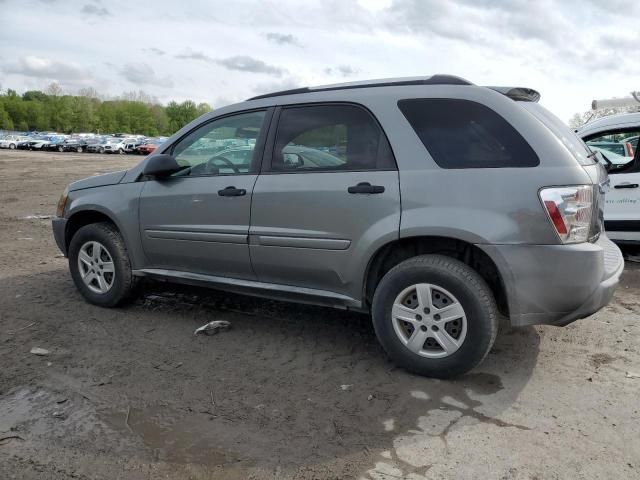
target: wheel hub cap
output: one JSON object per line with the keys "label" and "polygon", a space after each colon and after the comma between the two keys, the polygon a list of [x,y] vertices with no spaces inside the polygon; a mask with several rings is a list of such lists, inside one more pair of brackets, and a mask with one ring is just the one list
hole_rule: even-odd
{"label": "wheel hub cap", "polygon": [[417,284],[404,289],[395,299],[392,309],[392,321],[395,332],[404,345],[414,353],[425,357],[436,358],[443,358],[451,355],[459,349],[465,340],[467,331],[467,321],[466,314],[462,306],[455,296],[441,287],[430,284]]}

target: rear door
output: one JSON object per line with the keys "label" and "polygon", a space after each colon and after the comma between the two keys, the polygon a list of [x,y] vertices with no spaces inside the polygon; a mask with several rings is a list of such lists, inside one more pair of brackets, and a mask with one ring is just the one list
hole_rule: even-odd
{"label": "rear door", "polygon": [[640,155],[637,141],[640,134],[640,127],[603,131],[585,138],[586,143],[592,150],[597,152],[598,161],[608,164],[610,183],[610,190],[606,193],[604,214],[605,228],[609,237],[619,241],[640,241]]}
{"label": "rear door", "polygon": [[255,279],[249,257],[248,242],[251,196],[256,179],[264,141],[264,125],[269,122],[267,109],[240,113],[213,120],[197,128],[176,142],[169,151],[184,169],[167,179],[146,181],[140,200],[140,225],[142,242],[148,262],[147,268],[157,268],[244,279]]}
{"label": "rear door", "polygon": [[398,171],[387,139],[374,117],[363,107],[351,104],[315,104],[280,108],[273,117],[278,129],[272,128],[261,174],[256,182],[252,204],[250,236],[250,253],[255,273],[260,281],[325,290],[360,299],[362,275],[368,259],[377,245],[398,237],[400,218],[400,201]]}

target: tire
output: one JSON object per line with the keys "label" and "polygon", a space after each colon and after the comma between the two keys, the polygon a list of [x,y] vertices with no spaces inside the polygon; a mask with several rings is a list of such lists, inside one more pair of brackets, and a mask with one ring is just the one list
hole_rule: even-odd
{"label": "tire", "polygon": [[[460,376],[480,364],[492,347],[498,331],[499,316],[494,296],[483,278],[473,269],[461,261],[443,255],[422,255],[403,261],[386,273],[376,288],[372,305],[372,316],[374,328],[379,341],[391,359],[406,370],[425,376],[445,379]],[[458,320],[450,321],[445,324],[436,322],[438,310],[435,306],[437,296],[438,302],[449,302],[449,308],[462,308],[463,316]],[[447,353],[436,338],[427,338],[423,344],[422,337],[415,337],[414,345],[422,345],[411,350],[409,346],[416,330],[421,329],[421,335],[447,334],[450,340],[455,333],[454,343],[446,342],[453,353]],[[404,322],[391,315],[395,303],[397,312],[411,312],[411,322]],[[428,305],[420,298],[430,298],[431,311],[422,305]],[[418,293],[416,286],[423,292],[417,300],[412,291]],[[397,303],[402,298],[411,303]]]}
{"label": "tire", "polygon": [[60,146],[57,148],[58,152],[62,152],[60,153],[64,152],[64,147]]}
{"label": "tire", "polygon": [[125,153],[123,149],[118,149],[117,153],[121,155]]}
{"label": "tire", "polygon": [[[104,222],[87,225],[79,229],[71,240],[69,248],[69,266],[72,278],[79,291],[88,302],[103,307],[114,307],[122,304],[131,298],[135,291],[137,284],[137,278],[132,275],[131,265],[127,250],[121,235],[111,223]],[[111,257],[114,272],[110,275],[106,270],[101,274],[105,282],[111,279],[110,289],[103,293],[95,291],[100,286],[96,279],[91,286],[86,284],[82,277],[81,268],[85,269],[89,266],[79,258],[82,249],[86,252],[85,245],[95,245],[94,241],[106,250],[108,257],[103,254],[103,258]]]}
{"label": "tire", "polygon": [[9,149],[13,150],[16,149],[16,145],[12,143],[10,144],[9,145]]}
{"label": "tire", "polygon": [[103,147],[100,147],[98,151],[98,153],[103,154],[105,151]]}
{"label": "tire", "polygon": [[83,151],[82,147],[77,147],[76,150],[77,153],[82,153]]}

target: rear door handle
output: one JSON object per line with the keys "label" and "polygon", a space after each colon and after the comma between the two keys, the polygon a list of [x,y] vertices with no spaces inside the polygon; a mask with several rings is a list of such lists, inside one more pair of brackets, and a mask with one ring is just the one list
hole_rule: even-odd
{"label": "rear door handle", "polygon": [[244,189],[239,189],[233,186],[230,186],[218,191],[218,195],[221,196],[242,196],[246,195],[246,190]]}
{"label": "rear door handle", "polygon": [[623,183],[624,184],[619,184],[614,186],[615,189],[625,189],[638,188],[639,186],[639,184]]}
{"label": "rear door handle", "polygon": [[384,186],[372,185],[368,182],[361,182],[356,185],[348,187],[348,193],[353,194],[382,194],[385,190]]}

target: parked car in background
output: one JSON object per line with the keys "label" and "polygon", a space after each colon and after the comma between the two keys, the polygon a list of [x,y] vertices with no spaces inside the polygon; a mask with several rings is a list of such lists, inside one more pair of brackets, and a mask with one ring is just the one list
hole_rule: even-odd
{"label": "parked car in background", "polygon": [[53,137],[49,136],[35,136],[30,140],[18,145],[18,149],[19,148],[30,150],[46,150],[51,143]]}
{"label": "parked car in background", "polygon": [[29,141],[29,137],[24,136],[20,135],[8,135],[0,140],[0,148],[16,149],[19,143],[22,142]]}
{"label": "parked car in background", "polygon": [[138,147],[142,145],[142,140],[141,140],[135,139],[137,140],[128,140],[126,144],[124,149],[125,153],[130,154],[137,153],[137,151]]}
{"label": "parked car in background", "polygon": [[29,144],[32,141],[33,137],[26,137],[18,142],[16,146],[16,148],[21,150],[25,150],[29,149]]}
{"label": "parked car in background", "polygon": [[143,155],[148,155],[152,153],[156,150],[158,144],[152,141],[148,141],[144,143],[137,147],[136,152],[137,153]]}
{"label": "parked car in background", "polygon": [[[635,243],[640,242],[640,153],[637,147],[640,134],[640,113],[632,113],[608,116],[588,123],[576,130],[578,134],[590,148],[596,151],[598,160],[605,165],[609,173],[610,188],[605,197],[604,222],[607,234],[612,240],[623,243]],[[623,151],[625,155],[614,153],[614,149],[618,152]],[[631,156],[627,155],[630,146],[632,150]]]}
{"label": "parked car in background", "polygon": [[124,154],[127,143],[127,139],[117,137],[111,139],[103,145],[104,153],[111,153]]}
{"label": "parked car in background", "polygon": [[52,137],[52,138],[48,144],[44,145],[43,146],[42,150],[51,151],[59,151],[59,146],[63,144],[67,138],[66,136],[62,135],[57,135],[59,136]]}
{"label": "parked car in background", "polygon": [[213,111],[188,124],[132,169],[95,176],[70,184],[60,198],[52,227],[57,244],[68,259],[73,282],[87,301],[106,308],[121,304],[132,296],[142,276],[370,313],[377,338],[396,364],[418,373],[443,378],[461,375],[478,365],[491,350],[502,314],[515,326],[546,324],[562,326],[595,313],[611,300],[624,266],[620,249],[608,239],[602,224],[602,197],[608,176],[584,143],[561,121],[537,103],[539,93],[526,88],[476,86],[458,77],[438,75],[432,77],[364,82],[279,92]]}
{"label": "parked car in background", "polygon": [[99,137],[95,137],[89,141],[85,152],[92,153],[104,153],[104,147],[110,137],[104,137],[97,136]]}
{"label": "parked car in background", "polygon": [[68,139],[61,143],[57,145],[58,152],[75,152],[80,153],[85,152],[89,144],[87,140],[79,138],[75,138],[71,139]]}

